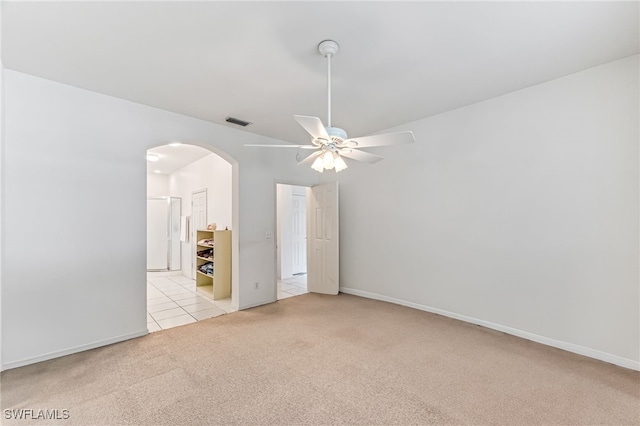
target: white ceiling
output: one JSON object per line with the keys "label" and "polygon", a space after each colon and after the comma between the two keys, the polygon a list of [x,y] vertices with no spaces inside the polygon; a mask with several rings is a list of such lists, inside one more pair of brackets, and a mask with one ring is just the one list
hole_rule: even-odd
{"label": "white ceiling", "polygon": [[506,93],[639,52],[638,2],[193,2],[2,2],[2,60],[7,68],[226,125],[224,118],[231,115],[254,123],[244,130],[296,143],[308,143],[308,135],[293,119],[292,114],[313,115],[326,120],[326,61],[315,51],[320,40],[335,39],[342,48],[333,61],[333,125],[345,128],[352,137],[365,135]]}
{"label": "white ceiling", "polygon": [[204,148],[192,145],[183,144],[178,146],[164,145],[148,150],[148,154],[155,154],[159,157],[158,161],[152,162],[147,160],[147,173],[152,173],[169,174],[186,166],[212,153],[212,152]]}

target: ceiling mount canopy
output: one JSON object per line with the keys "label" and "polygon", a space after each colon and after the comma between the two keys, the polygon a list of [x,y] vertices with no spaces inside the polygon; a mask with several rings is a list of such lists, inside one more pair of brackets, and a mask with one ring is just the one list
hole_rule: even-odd
{"label": "ceiling mount canopy", "polygon": [[331,107],[331,58],[339,52],[339,46],[337,42],[332,40],[324,40],[318,44],[318,52],[327,59],[327,124],[326,128],[318,117],[299,115],[294,115],[294,119],[311,135],[312,139],[310,145],[263,145],[249,144],[244,146],[265,147],[310,149],[315,151],[298,163],[299,165],[312,163],[311,168],[321,173],[326,169],[334,169],[337,173],[349,167],[342,157],[371,164],[376,163],[384,158],[358,149],[363,148],[394,145],[416,142],[413,133],[409,131],[376,135],[349,139],[347,133],[344,129],[332,126]]}

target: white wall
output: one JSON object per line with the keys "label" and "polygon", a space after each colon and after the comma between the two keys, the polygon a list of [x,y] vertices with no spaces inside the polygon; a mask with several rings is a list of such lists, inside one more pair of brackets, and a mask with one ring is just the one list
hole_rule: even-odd
{"label": "white wall", "polygon": [[147,173],[147,197],[152,197],[169,196],[169,176],[165,174]]}
{"label": "white wall", "polygon": [[[5,100],[4,91],[4,75],[5,69],[2,62],[2,20],[2,14],[3,2],[0,2],[0,165],[4,164],[4,152],[5,128],[4,104]],[[3,238],[4,208],[4,197],[0,197],[0,367],[2,364],[2,332],[3,328],[2,317],[2,291],[3,263],[2,243]],[[2,188],[4,184],[4,174],[0,166],[0,188]]]}
{"label": "white wall", "polygon": [[[232,168],[231,164],[216,154],[210,154],[168,175],[169,185],[169,191],[172,196],[182,198],[182,216],[190,216],[192,211],[191,204],[192,193],[203,189],[207,189],[207,223],[217,223],[217,229],[232,229]],[[184,275],[192,277],[193,273],[191,266],[192,256],[194,249],[191,242],[182,243],[182,270]]]}
{"label": "white wall", "polygon": [[[265,230],[275,231],[275,182],[292,180],[313,185],[318,176],[308,168],[297,168],[294,153],[289,156],[279,151],[244,148],[245,143],[282,143],[261,136],[64,85],[6,69],[4,76],[3,169],[2,284],[2,367],[6,369],[121,340],[146,333],[145,237],[146,231],[146,149],[177,140],[210,148],[231,162],[233,170],[233,284],[234,303],[243,308],[275,301],[275,239],[265,239]],[[253,285],[254,281],[262,283],[257,290]]]}
{"label": "white wall", "polygon": [[374,166],[350,163],[349,169],[339,174],[341,198],[341,290],[392,301],[457,317],[636,369],[640,368],[639,252],[638,142],[639,138],[638,55],[580,72],[523,90],[402,126],[415,132],[416,145],[371,149],[387,158]]}

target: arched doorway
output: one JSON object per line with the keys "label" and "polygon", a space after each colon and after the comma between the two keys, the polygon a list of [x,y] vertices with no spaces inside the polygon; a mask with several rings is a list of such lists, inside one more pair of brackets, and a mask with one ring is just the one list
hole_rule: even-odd
{"label": "arched doorway", "polygon": [[[236,311],[238,305],[236,280],[232,271],[237,269],[237,236],[233,235],[237,227],[237,162],[225,154],[208,145],[188,142],[167,144],[149,149],[147,155],[147,324],[150,332],[187,324]],[[215,251],[212,240],[215,235],[217,239]],[[214,281],[216,290],[215,295],[213,291]],[[226,286],[228,290],[220,292]]]}

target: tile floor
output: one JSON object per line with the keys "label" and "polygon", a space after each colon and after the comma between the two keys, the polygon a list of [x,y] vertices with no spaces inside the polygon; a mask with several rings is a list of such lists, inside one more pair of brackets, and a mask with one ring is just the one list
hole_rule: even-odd
{"label": "tile floor", "polygon": [[[209,295],[199,293],[196,289],[195,280],[189,278],[182,275],[171,275],[167,272],[147,272],[147,325],[149,332],[153,332],[169,328],[187,324],[237,311],[231,307],[231,298],[213,301]],[[307,293],[306,273],[292,278],[278,281],[277,300],[302,294]]]}
{"label": "tile floor", "polygon": [[297,275],[292,278],[281,280],[278,281],[277,299],[279,300],[290,297],[295,296],[302,294],[308,293],[307,288],[307,277],[306,273],[301,275]]}
{"label": "tile floor", "polygon": [[213,301],[209,295],[199,293],[196,289],[195,280],[189,278],[182,275],[172,275],[168,272],[147,272],[147,325],[149,332],[153,332],[194,322],[236,311],[231,306],[231,298]]}

